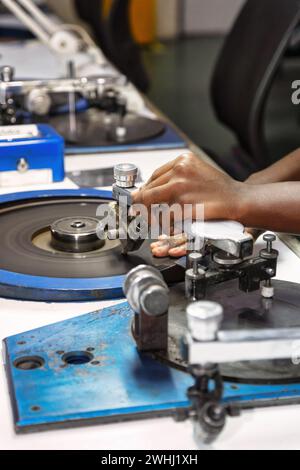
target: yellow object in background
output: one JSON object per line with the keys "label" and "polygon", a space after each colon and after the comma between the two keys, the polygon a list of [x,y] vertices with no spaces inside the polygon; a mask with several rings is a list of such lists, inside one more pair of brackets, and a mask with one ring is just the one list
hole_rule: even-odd
{"label": "yellow object in background", "polygon": [[[156,37],[156,0],[131,0],[130,14],[132,30],[134,39],[140,44],[149,44],[155,41]],[[104,16],[107,16],[109,12],[111,6],[112,0],[104,0]]]}

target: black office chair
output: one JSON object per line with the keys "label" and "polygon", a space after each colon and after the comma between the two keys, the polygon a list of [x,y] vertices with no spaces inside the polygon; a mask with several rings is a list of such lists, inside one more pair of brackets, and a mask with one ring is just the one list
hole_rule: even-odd
{"label": "black office chair", "polygon": [[140,48],[133,38],[130,22],[130,14],[131,0],[114,0],[106,24],[106,36],[107,44],[112,60],[115,64],[141,91],[146,92],[148,91],[150,83],[146,70],[143,63]]}
{"label": "black office chair", "polygon": [[242,9],[231,31],[225,41],[214,72],[211,87],[212,102],[218,119],[235,133],[242,150],[238,155],[230,160],[215,156],[215,160],[226,170],[234,176],[243,179],[253,172],[267,167],[272,161],[268,153],[264,131],[264,116],[267,100],[276,74],[281,64],[295,30],[300,20],[300,0],[248,0]]}
{"label": "black office chair", "polygon": [[130,12],[131,0],[113,0],[108,17],[104,20],[103,15],[103,0],[75,0],[75,5],[79,16],[91,26],[96,40],[99,46],[108,59],[133,83],[143,92],[148,91],[150,83],[142,59],[140,48],[133,39],[130,22]]}
{"label": "black office chair", "polygon": [[80,19],[87,23],[91,27],[95,40],[105,55],[107,55],[105,36],[104,32],[103,23],[103,0],[88,0],[90,1],[82,0],[75,0],[75,5],[76,11]]}

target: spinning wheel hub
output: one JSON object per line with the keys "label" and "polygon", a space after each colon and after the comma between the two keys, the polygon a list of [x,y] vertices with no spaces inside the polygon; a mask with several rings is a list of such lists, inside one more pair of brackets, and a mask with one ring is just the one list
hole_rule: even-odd
{"label": "spinning wheel hub", "polygon": [[58,250],[66,252],[79,253],[89,252],[103,247],[105,243],[104,239],[100,238],[97,231],[99,224],[99,219],[88,217],[67,217],[55,221],[51,226],[51,243],[52,247]]}

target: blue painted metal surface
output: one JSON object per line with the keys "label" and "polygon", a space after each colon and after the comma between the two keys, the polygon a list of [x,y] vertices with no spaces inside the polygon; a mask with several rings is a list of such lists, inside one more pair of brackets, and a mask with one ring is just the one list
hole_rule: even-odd
{"label": "blue painted metal surface", "polygon": [[64,140],[53,128],[47,125],[41,124],[38,127],[40,135],[37,137],[24,138],[0,141],[0,171],[16,171],[19,159],[24,158],[28,162],[29,170],[41,170],[50,169],[52,172],[52,180],[55,182],[63,181],[65,175],[64,168]]}
{"label": "blue painted metal surface", "polygon": [[[125,276],[117,276],[104,278],[72,279],[35,276],[11,272],[4,270],[0,270],[0,296],[14,298],[16,298],[16,288],[18,293],[17,297],[26,300],[53,301],[57,302],[78,301],[88,301],[110,299],[118,298],[122,297],[122,288]],[[58,190],[38,191],[0,195],[0,211],[1,209],[1,204],[13,202],[34,200],[39,199],[46,199],[50,197],[87,197],[112,200],[112,195],[111,191],[101,191],[90,189],[82,189],[78,190]]]}
{"label": "blue painted metal surface", "polygon": [[65,154],[69,154],[83,154],[99,153],[104,154],[116,152],[120,152],[154,150],[181,149],[187,147],[187,142],[183,140],[175,130],[171,127],[167,125],[166,131],[162,135],[145,141],[132,144],[115,145],[107,146],[86,147],[78,146],[73,146],[66,144]]}
{"label": "blue painted metal surface", "polygon": [[[186,397],[187,388],[194,383],[189,375],[171,368],[137,352],[130,330],[133,314],[127,303],[123,304],[11,337],[5,340],[6,358],[6,368],[14,414],[15,427],[18,432],[34,431],[50,427],[73,426],[96,422],[100,423],[156,416],[175,415],[177,410],[187,408],[189,403]],[[225,383],[224,401],[245,406],[254,406],[280,404],[289,400],[300,402],[300,385],[246,385]],[[79,365],[67,365],[63,360],[64,354],[75,351],[92,354],[91,362]],[[16,361],[27,356],[38,356],[45,362],[40,368],[33,370],[21,370],[15,367]]]}

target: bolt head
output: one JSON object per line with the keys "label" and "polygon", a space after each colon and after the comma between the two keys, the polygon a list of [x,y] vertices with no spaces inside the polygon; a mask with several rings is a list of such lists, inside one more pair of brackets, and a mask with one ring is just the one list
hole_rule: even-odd
{"label": "bolt head", "polygon": [[271,243],[276,241],[277,237],[273,234],[266,234],[263,236],[263,240],[266,242],[271,242]]}
{"label": "bolt head", "polygon": [[146,289],[144,292],[142,292],[140,300],[141,306],[144,312],[151,316],[159,316],[164,314],[168,311],[169,305],[169,293],[167,288],[161,285],[155,284]]}
{"label": "bolt head", "polygon": [[192,264],[196,262],[197,262],[197,263],[201,261],[203,257],[200,253],[196,252],[192,252],[194,253],[189,254],[189,260]]}
{"label": "bolt head", "polygon": [[216,339],[219,328],[223,318],[223,307],[219,304],[214,302],[206,301],[199,301],[190,304],[187,308],[187,317],[189,330],[193,338],[197,341],[213,341]]}

